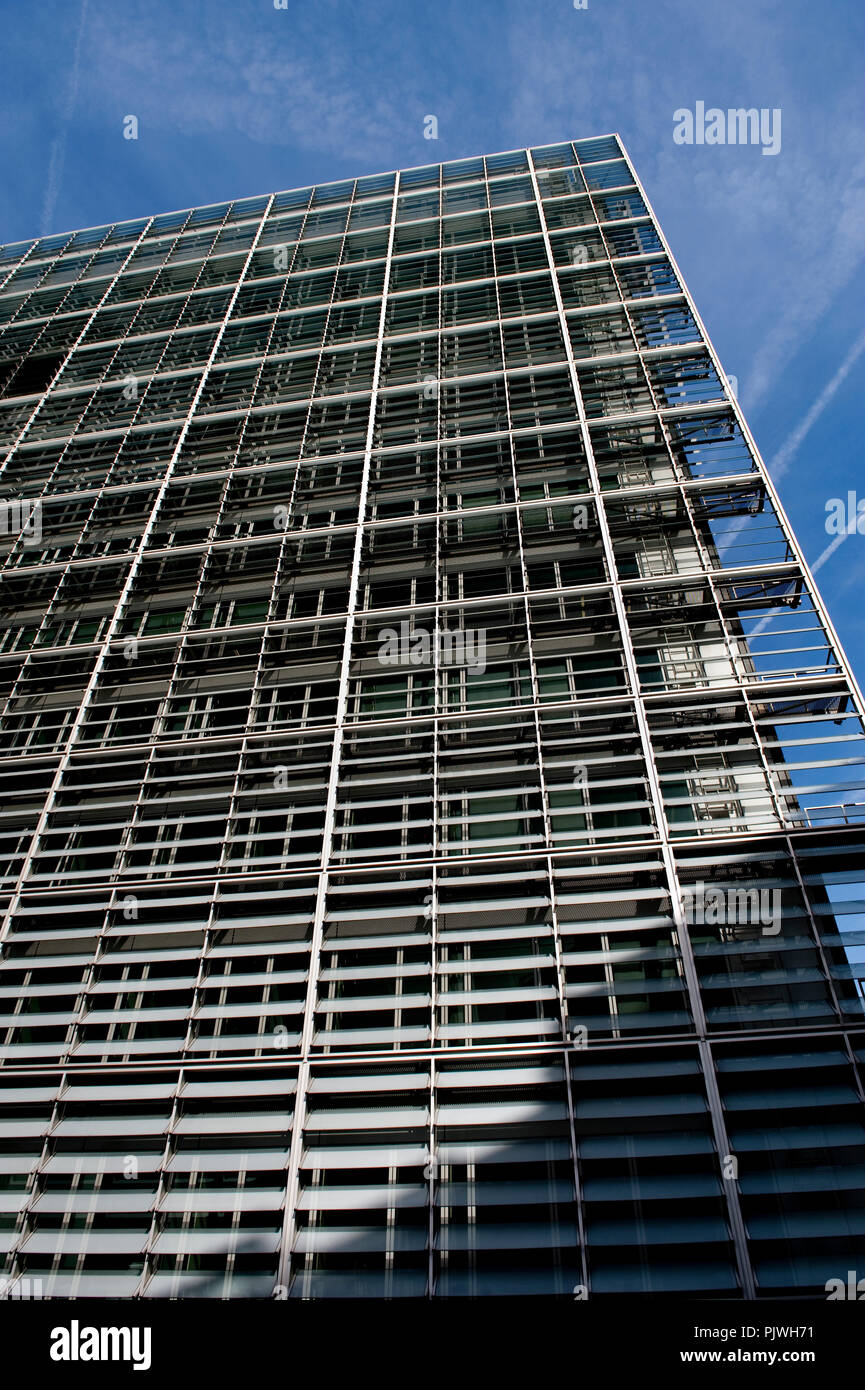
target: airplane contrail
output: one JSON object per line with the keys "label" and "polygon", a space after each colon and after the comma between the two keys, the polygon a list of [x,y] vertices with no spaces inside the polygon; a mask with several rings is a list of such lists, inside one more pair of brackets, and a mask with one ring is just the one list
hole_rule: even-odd
{"label": "airplane contrail", "polygon": [[51,231],[54,211],[61,184],[66,148],[68,127],[75,108],[79,85],[81,52],[88,0],[82,0],[71,74],[66,99],[61,109],[61,128],[52,143],[49,161],[48,175],[43,202],[40,235],[44,236]]}

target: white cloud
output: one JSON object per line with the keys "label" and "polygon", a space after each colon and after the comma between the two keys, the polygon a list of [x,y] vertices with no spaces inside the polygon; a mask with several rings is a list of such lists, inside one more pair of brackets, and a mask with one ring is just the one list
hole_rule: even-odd
{"label": "white cloud", "polygon": [[82,41],[86,25],[88,0],[82,0],[71,72],[66,96],[60,111],[60,129],[52,142],[40,223],[40,234],[44,236],[52,230],[54,213],[61,185],[64,165],[69,124],[74,113],[80,82]]}
{"label": "white cloud", "polygon": [[806,436],[830,403],[860,357],[865,350],[865,330],[856,340],[839,367],[803,418],[797,425],[774,456],[769,465],[773,478],[777,480],[787,471]]}

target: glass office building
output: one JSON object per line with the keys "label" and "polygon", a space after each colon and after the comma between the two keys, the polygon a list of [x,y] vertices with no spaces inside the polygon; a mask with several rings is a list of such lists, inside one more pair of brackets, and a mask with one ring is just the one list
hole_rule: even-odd
{"label": "glass office building", "polygon": [[608,135],[258,197],[8,246],[0,254],[0,595],[2,930],[0,937],[0,1223],[7,1293],[52,1296],[303,1298],[478,1296],[825,1297],[825,1281],[865,1267],[865,1035],[860,978],[865,935],[862,699],[736,401],[623,146]]}

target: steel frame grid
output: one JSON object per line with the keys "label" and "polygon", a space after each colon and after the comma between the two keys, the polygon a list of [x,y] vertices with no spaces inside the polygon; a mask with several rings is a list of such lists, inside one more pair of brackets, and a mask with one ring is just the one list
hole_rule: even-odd
{"label": "steel frame grid", "polygon": [[[607,522],[604,499],[611,494],[602,488],[592,449],[592,427],[583,405],[577,365],[568,333],[568,319],[557,278],[557,269],[549,233],[543,213],[543,203],[531,151],[526,151],[534,196],[548,261],[548,269],[556,296],[556,313],[566,350],[568,372],[574,394],[576,421],[579,425],[589,469],[589,491],[572,494],[572,497],[590,496],[599,522],[607,562],[607,578],[599,590],[612,591],[622,640],[630,688],[622,698],[622,702],[636,712],[655,821],[655,836],[651,842],[653,848],[660,850],[664,864],[679,939],[686,984],[697,1032],[682,1043],[694,1040],[695,1035],[700,1045],[703,1058],[703,1074],[708,1093],[714,1137],[718,1155],[730,1153],[727,1136],[724,1128],[724,1113],[717,1086],[717,1078],[712,1059],[702,1006],[702,997],[693,956],[690,951],[688,928],[683,917],[681,886],[677,875],[676,853],[691,842],[686,838],[673,841],[668,833],[666,813],[646,711],[655,697],[642,693],[624,600],[629,590],[637,586],[620,580],[612,538]],[[295,1115],[288,1170],[286,1221],[282,1243],[282,1261],[280,1266],[280,1283],[288,1286],[291,1235],[294,1233],[296,1199],[299,1182],[304,1110],[308,1094],[308,1076],[313,1057],[317,1065],[332,1060],[325,1054],[315,1052],[313,1031],[313,1008],[316,1001],[328,875],[344,876],[351,871],[351,866],[333,858],[332,845],[335,832],[335,817],[339,789],[340,750],[346,728],[357,728],[347,720],[354,616],[361,611],[358,607],[362,548],[366,529],[395,529],[404,523],[397,519],[367,526],[364,504],[373,455],[389,452],[374,448],[377,395],[378,395],[377,381],[385,341],[384,333],[387,306],[389,298],[390,268],[393,259],[393,245],[399,196],[399,175],[395,179],[388,233],[388,252],[385,260],[386,273],[379,317],[379,330],[375,340],[375,362],[373,385],[369,395],[366,447],[363,454],[358,520],[356,525],[344,527],[346,531],[356,533],[350,582],[348,620],[344,637],[334,742],[327,788],[326,832],[323,837],[319,884],[308,975],[307,1000],[302,1018],[304,1018],[300,1062],[299,1113]],[[70,758],[85,714],[85,708],[93,694],[101,669],[113,646],[114,633],[122,616],[139,561],[143,560],[148,535],[153,529],[160,506],[163,502],[171,480],[172,467],[181,454],[183,442],[195,414],[195,402],[199,400],[211,369],[214,367],[220,342],[232,312],[230,305],[222,321],[216,342],[213,346],[192,405],[190,407],[155,502],[140,547],[118,600],[109,633],[101,643],[96,664],[87,687],[87,693],[81,703],[46,803],[14,890],[17,893],[6,919],[6,931],[11,923],[13,908],[17,907],[27,883],[40,844],[40,836],[46,827],[51,806],[62,783],[62,774],[70,766]],[[528,586],[522,514],[530,510],[532,503],[520,500],[514,455],[511,453],[512,484],[514,489],[514,506],[484,507],[483,513],[505,514],[508,510],[514,510],[517,525],[517,552],[523,580],[523,593],[508,596],[522,602],[525,620],[533,698],[528,708],[534,726],[547,844],[550,846],[551,806],[545,782],[540,719],[542,709],[548,710],[551,707],[542,703],[538,689],[537,667],[532,650],[532,624],[530,615],[530,598],[534,597]],[[724,1187],[737,1262],[740,1286],[746,1297],[753,1297],[755,1286],[747,1248],[747,1239],[738,1200],[738,1194],[730,1183]],[[410,864],[413,876],[422,873],[427,866],[431,872],[432,932],[434,938],[438,921],[438,875],[441,870],[452,872],[457,863],[453,858],[439,859],[435,855],[431,859],[419,858]],[[292,624],[271,624],[270,616],[274,609],[279,579],[291,534],[287,533],[281,539],[275,579],[268,599],[268,618],[264,628],[255,673],[261,674],[267,640],[272,631],[287,630]],[[567,1087],[569,1119],[580,1229],[580,1257],[584,1274],[586,1275],[586,1240],[583,1237],[584,1230],[583,1202],[580,1196],[580,1182],[571,1088]],[[550,902],[553,905],[552,931],[557,959],[556,976],[563,1027],[567,1027],[568,1016],[564,968],[562,963],[562,940],[555,916],[555,901],[557,900],[551,887]],[[860,692],[853,682],[828,619],[813,585],[809,585],[820,618],[839,656],[841,680],[847,679],[860,713],[863,710]],[[454,441],[442,440],[441,403],[437,404],[436,444],[437,503],[434,520],[438,522],[452,517],[454,513],[440,509],[442,480],[440,474],[442,448],[452,447]],[[681,286],[674,298],[685,298],[697,323],[703,342],[713,359],[720,380],[725,378],[668,248],[665,249]],[[776,502],[764,465],[761,462],[735,400],[725,401],[725,408],[730,406],[747,441],[762,481]],[[464,716],[443,716],[437,707],[430,721],[434,736],[433,744],[432,780],[436,789],[440,779],[438,732],[442,724],[449,718],[466,720]],[[362,1052],[354,1055],[358,1062],[362,1058],[366,1068],[372,1063],[385,1064],[396,1056],[401,1058],[417,1055],[415,1050],[394,1052],[383,1050],[381,1052]],[[656,406],[645,413],[652,420],[663,420],[666,416],[681,418],[685,413],[697,417],[708,413],[705,407],[686,407],[659,412]],[[266,222],[266,209],[258,224],[258,229],[247,255],[243,273],[235,285],[230,304],[234,305]],[[554,863],[578,853],[576,850],[550,850],[542,856],[551,883]],[[522,1055],[523,1048],[515,1048],[513,1042],[504,1047],[494,1044],[482,1046],[483,1053],[506,1057]],[[795,541],[783,514],[778,506],[777,511],[787,539],[799,563],[799,571],[809,580],[800,552],[795,547]],[[369,875],[386,874],[406,861],[378,861],[365,871]],[[209,916],[195,991],[202,982],[203,961],[213,923],[213,905]],[[729,576],[729,570],[717,576],[703,572],[700,576],[713,591]],[[49,395],[51,388],[45,389],[32,415],[25,425],[21,440],[27,436],[32,421]],[[479,322],[497,329],[504,354],[503,319],[485,319]],[[631,361],[655,360],[651,353],[644,353],[635,338]],[[435,1057],[454,1057],[454,1049],[441,1052],[434,1048],[429,1052],[433,1072],[430,1084],[434,1084]],[[441,526],[436,526],[436,575],[441,573]],[[440,589],[432,608],[437,622],[447,600]],[[237,799],[241,764],[238,760],[230,799],[233,807]],[[434,1269],[433,1244],[430,1242],[428,1260],[430,1281],[428,1291],[431,1297],[434,1290],[431,1282]],[[226,472],[221,504],[224,506],[231,477],[236,471],[236,464]],[[488,854],[482,858],[471,861],[481,867],[486,863],[501,862],[502,857]],[[521,432],[514,430],[510,413],[507,415],[507,428],[503,432],[504,437],[513,438]],[[632,413],[621,415],[621,422],[631,425],[643,418]],[[493,379],[499,374],[493,372],[479,373],[469,379],[481,381]],[[255,739],[247,730],[241,738],[244,753]],[[309,397],[304,436],[309,429],[314,395]],[[794,836],[787,835],[791,863],[798,867],[793,847]],[[412,613],[424,611],[420,604],[405,605],[400,611]],[[144,1292],[150,1264],[147,1261],[138,1292]],[[199,599],[206,567],[202,564],[198,579],[197,599]],[[339,1064],[349,1064],[353,1054],[349,1051],[339,1055]],[[524,431],[527,437],[543,427],[545,438],[549,432],[556,433],[539,425]],[[466,599],[459,602],[461,607],[468,605],[469,611],[477,611],[478,604]],[[429,1151],[433,1154],[435,1145],[434,1128],[429,1133]],[[314,200],[314,191],[310,192],[305,217],[311,212]],[[301,475],[301,465],[295,471],[292,485],[294,491]],[[755,742],[765,763],[765,751],[759,737]],[[242,435],[237,444],[233,459],[237,460],[242,446]],[[537,858],[537,850],[525,850],[526,859]],[[538,373],[532,368],[524,369],[524,374],[533,379]],[[598,359],[600,361],[619,360],[620,353]],[[295,1055],[279,1059],[280,1064],[298,1060]],[[430,1233],[433,1229],[432,1199],[429,1204]],[[147,1062],[142,1058],[140,1065],[146,1065],[150,1071],[156,1060]],[[604,424],[615,424],[615,417],[604,416]],[[532,1049],[543,1048],[546,1052],[550,1044],[536,1043]],[[440,343],[443,325],[440,318],[437,331]],[[561,425],[562,435],[570,428],[570,421]],[[640,581],[640,588],[654,587],[644,579]],[[434,1189],[435,1178],[430,1176],[430,1199]],[[203,1062],[191,1062],[192,1070],[204,1066]],[[659,231],[654,214],[649,212],[651,223]],[[171,881],[179,886],[184,880],[176,875]],[[753,725],[755,720],[749,703],[745,701]],[[245,421],[249,419],[249,410],[234,413],[243,415]],[[408,720],[412,726],[427,722],[424,720]],[[259,372],[263,369],[265,353],[260,356]],[[493,606],[493,599],[484,600],[481,606]],[[580,585],[574,587],[585,593],[590,586]],[[149,1241],[148,1251],[156,1229],[155,1220]],[[272,195],[266,207],[269,209],[278,195]],[[215,549],[212,539],[208,544],[208,555]],[[521,317],[520,322],[532,322],[533,316]],[[317,371],[321,370],[322,352],[319,352]],[[434,799],[434,816],[438,816],[438,801]],[[744,566],[744,573],[753,573],[753,566]],[[566,1044],[562,1050],[563,1057],[569,1055]],[[399,454],[400,446],[393,446],[394,455]],[[187,1043],[191,1034],[191,1022],[187,1030]],[[439,247],[439,264],[443,255],[443,248]],[[852,1051],[847,1040],[848,1054],[852,1060]],[[564,709],[574,702],[562,701]],[[276,324],[276,317],[272,320],[271,335]],[[347,229],[342,232],[343,242],[348,235]],[[565,593],[560,587],[550,593]],[[173,338],[173,333],[166,339],[166,346]],[[476,1046],[470,1048],[474,1056],[478,1050]],[[340,528],[321,528],[328,532]],[[187,641],[185,633],[181,634],[183,643]],[[155,750],[155,741],[147,745]],[[88,323],[97,315],[95,309]],[[228,1067],[229,1062],[215,1064]],[[184,1068],[189,1069],[188,1061],[184,1061]],[[537,272],[536,279],[546,272]],[[433,983],[437,979],[434,971],[432,976]],[[68,573],[70,565],[67,564],[64,573]],[[364,728],[376,727],[374,722]],[[110,292],[110,286],[100,304]],[[179,668],[175,667],[174,681]],[[624,297],[620,303],[628,305]],[[412,388],[404,388],[407,395]],[[273,472],[280,466],[273,464]],[[641,188],[634,176],[636,187]],[[72,353],[67,354],[67,364]],[[189,632],[189,622],[184,625]],[[405,335],[413,341],[413,335]],[[623,490],[627,497],[629,489]],[[154,553],[147,550],[148,557]]]}

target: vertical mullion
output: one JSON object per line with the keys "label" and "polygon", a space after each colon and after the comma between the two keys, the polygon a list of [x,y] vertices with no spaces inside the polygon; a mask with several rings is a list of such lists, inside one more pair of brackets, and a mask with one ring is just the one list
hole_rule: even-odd
{"label": "vertical mullion", "polygon": [[840,668],[840,674],[847,684],[861,718],[865,719],[865,698],[856,678],[787,515],[770,473],[736,397],[727,385],[727,378],[717,352],[711,340],[643,186],[635,170],[621,138],[617,136],[622,158],[627,165],[652,220],[653,225],[680,285],[683,294],[714,367],[727,392],[727,402],[745,439],[754,463],[768,494],[787,544],[799,565],[817,613],[833,646]]}
{"label": "vertical mullion", "polygon": [[[566,318],[532,154],[529,150],[528,158],[567,357],[607,566],[621,636],[623,653],[629,677],[660,845],[662,851],[689,998],[704,1066],[705,1085],[719,1162],[729,1150],[719,1090],[713,1062],[706,1043],[706,1023],[698,977],[686,921],[681,890],[667,825],[662,795],[622,590],[618,575],[611,535],[606,516],[592,442],[567,326]],[[755,1289],[745,1230],[737,1193],[728,1181],[724,1188],[740,1281],[746,1297],[753,1298]]]}
{"label": "vertical mullion", "polygon": [[219,330],[208,358],[153,504],[150,516],[143,530],[139,545],[129,565],[128,572],[76,714],[24,860],[0,931],[0,943],[6,937],[46,826],[84,721],[110,652],[130,595],[142,564],[162,503],[166,495],[196,409],[211,367],[216,358],[227,323],[252,260],[274,195],[271,196],[259,222],[259,226],[229,301]]}
{"label": "vertical mullion", "polygon": [[286,1187],[286,1200],[277,1285],[288,1291],[291,1274],[291,1254],[296,1228],[296,1209],[310,1067],[310,1055],[313,1044],[319,969],[333,845],[336,805],[351,668],[351,657],[365,530],[365,518],[383,347],[383,341],[399,190],[399,178],[397,174],[394,186],[367,429],[358,504],[357,528],[353,555],[328,786],[316,902],[310,945],[308,981],[301,1040],[301,1054]]}

